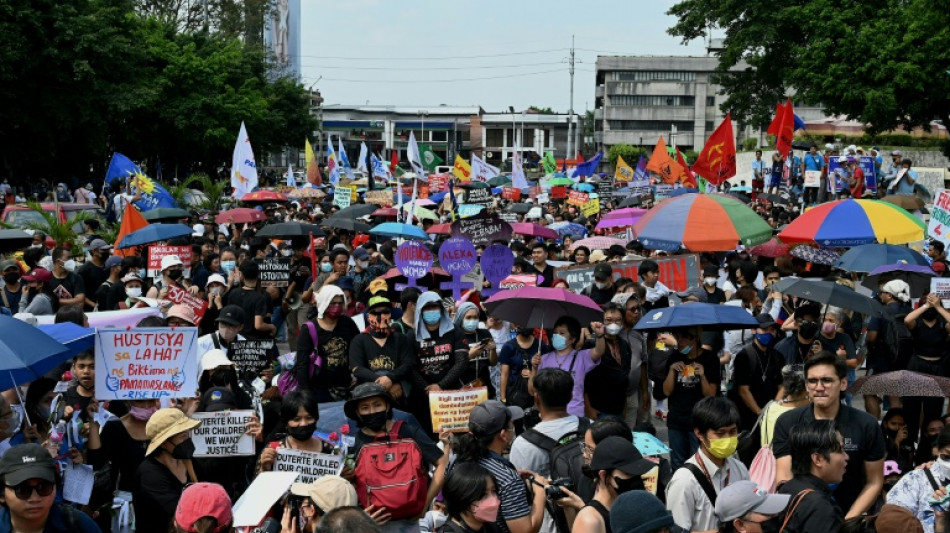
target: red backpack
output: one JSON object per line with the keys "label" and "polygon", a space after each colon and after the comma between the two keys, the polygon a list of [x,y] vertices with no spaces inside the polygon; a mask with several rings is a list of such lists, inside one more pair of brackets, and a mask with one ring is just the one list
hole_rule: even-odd
{"label": "red backpack", "polygon": [[413,439],[401,438],[398,434],[404,421],[395,421],[391,430],[388,434],[377,436],[375,440],[362,446],[357,456],[355,469],[356,489],[360,504],[364,508],[372,505],[378,508],[384,506],[394,519],[414,518],[419,516],[425,508],[429,481],[428,474],[420,449]]}

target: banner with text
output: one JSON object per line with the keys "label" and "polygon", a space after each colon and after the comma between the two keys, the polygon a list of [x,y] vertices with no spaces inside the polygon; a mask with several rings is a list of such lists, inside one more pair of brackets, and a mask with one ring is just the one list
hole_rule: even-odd
{"label": "banner with text", "polygon": [[947,232],[950,231],[950,189],[938,189],[935,191],[931,217],[928,226],[928,235],[932,238],[944,243],[945,246],[950,246],[950,237]]}
{"label": "banner with text", "polygon": [[312,483],[317,479],[326,475],[339,475],[343,467],[343,457],[338,455],[316,453],[297,449],[277,448],[277,457],[275,461],[273,471],[278,472],[285,471],[298,473],[297,483]]}
{"label": "banner with text", "polygon": [[180,304],[191,308],[195,315],[196,319],[195,326],[200,326],[202,320],[209,306],[206,301],[192,294],[176,285],[169,285],[165,299],[174,304]]}
{"label": "banner with text", "polygon": [[213,457],[250,456],[255,454],[254,438],[247,433],[247,425],[253,420],[254,410],[237,410],[235,411],[200,412],[192,413],[191,417],[201,421],[201,425],[192,430],[192,440],[195,446],[194,457]]}
{"label": "banner with text", "polygon": [[279,287],[286,287],[289,285],[291,266],[291,257],[272,257],[270,258],[256,259],[259,269],[259,278],[261,286],[266,287],[270,286]]}
{"label": "banner with text", "polygon": [[463,432],[468,431],[468,421],[471,410],[477,405],[488,399],[487,387],[480,387],[470,389],[450,391],[429,392],[429,402],[433,428],[433,432],[438,433],[442,431]]}
{"label": "banner with text", "polygon": [[197,328],[179,327],[175,328],[151,328],[147,330],[132,330],[113,328],[99,329],[96,333],[95,352],[96,362],[95,393],[98,400],[169,398],[180,398],[193,397],[198,389]]}
{"label": "banner with text", "polygon": [[189,278],[191,269],[190,267],[192,259],[192,246],[176,246],[150,245],[148,248],[148,257],[147,276],[156,279],[161,279],[161,259],[166,256],[175,255],[179,257],[183,264],[183,271],[185,278]]}
{"label": "banner with text", "polygon": [[[694,254],[655,259],[659,266],[659,278],[661,282],[673,291],[684,291],[691,287],[698,286],[700,281],[699,255]],[[583,266],[581,267],[569,267],[556,271],[556,276],[567,281],[570,289],[576,292],[593,283],[593,266]],[[620,263],[610,264],[616,277],[626,277],[638,281],[638,267],[642,261],[625,261]]]}

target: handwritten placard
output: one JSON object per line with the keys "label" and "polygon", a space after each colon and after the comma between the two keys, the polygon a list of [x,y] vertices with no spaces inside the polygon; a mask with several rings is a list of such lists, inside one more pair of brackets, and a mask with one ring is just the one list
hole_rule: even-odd
{"label": "handwritten placard", "polygon": [[486,188],[472,188],[474,189],[469,189],[466,195],[466,203],[471,204],[478,204],[490,207],[494,205],[494,197],[492,194],[490,189]]}
{"label": "handwritten placard", "polygon": [[480,259],[481,270],[484,276],[491,284],[491,288],[486,289],[482,289],[483,296],[490,296],[499,290],[501,281],[508,277],[511,273],[514,263],[514,254],[508,246],[496,244],[488,247],[484,250]]}
{"label": "handwritten placard", "polygon": [[235,411],[197,412],[191,417],[201,421],[201,425],[192,430],[192,440],[195,446],[195,457],[213,457],[250,456],[255,454],[254,437],[247,434],[248,424],[253,420],[254,410],[238,410]]}
{"label": "handwritten placard", "polygon": [[589,200],[589,195],[590,194],[575,190],[570,190],[568,196],[566,203],[570,205],[574,205],[579,207],[585,205]]}
{"label": "handwritten placard", "polygon": [[173,303],[188,306],[194,313],[196,318],[195,325],[199,327],[208,308],[208,302],[193,295],[187,291],[176,285],[169,285],[165,299]]}
{"label": "handwritten placard", "polygon": [[148,253],[147,276],[157,279],[162,278],[161,267],[161,262],[162,258],[172,255],[178,256],[182,262],[183,272],[185,277],[189,279],[190,275],[192,256],[192,246],[176,246],[150,245],[148,248]]}
{"label": "handwritten placard", "polygon": [[433,427],[433,432],[438,433],[443,431],[462,432],[468,431],[468,421],[471,410],[477,405],[488,399],[487,387],[480,387],[470,389],[450,391],[429,392],[429,404]]}
{"label": "handwritten placard", "polygon": [[417,287],[416,280],[424,277],[429,271],[433,263],[433,256],[429,249],[424,245],[417,241],[406,241],[397,248],[395,256],[395,262],[398,269],[407,279],[407,286],[412,287]]}
{"label": "handwritten placard", "polygon": [[316,453],[297,449],[277,448],[277,457],[274,464],[274,472],[294,472],[298,474],[297,483],[312,483],[317,479],[326,475],[339,475],[343,467],[343,457],[338,455]]}
{"label": "handwritten placard", "polygon": [[511,225],[500,218],[495,214],[483,211],[477,215],[453,222],[450,227],[452,236],[464,238],[475,244],[487,244],[498,241],[507,241],[511,240],[512,230]]}
{"label": "handwritten placard", "polygon": [[355,188],[339,186],[334,190],[333,205],[340,207],[341,209],[348,207],[351,203],[351,195],[355,192]]}
{"label": "handwritten placard", "polygon": [[537,275],[531,274],[518,274],[514,275],[508,276],[499,282],[499,288],[503,290],[512,290],[521,288],[527,286],[537,286]]}
{"label": "handwritten placard", "polygon": [[152,328],[140,330],[130,330],[115,328],[102,328],[97,330],[95,348],[97,370],[95,380],[96,398],[100,400],[170,398],[193,397],[198,389],[198,362],[196,346],[197,328],[179,327],[175,328]]}
{"label": "handwritten placard", "polygon": [[935,277],[931,279],[930,292],[942,300],[942,305],[946,308],[950,308],[950,278],[945,278]]}
{"label": "handwritten placard", "polygon": [[272,257],[270,258],[256,259],[259,269],[260,274],[259,278],[261,286],[266,287],[270,286],[279,287],[287,287],[289,284],[291,269],[291,257]]}
{"label": "handwritten placard", "polygon": [[502,198],[508,200],[512,201],[516,201],[520,200],[521,196],[521,190],[517,188],[513,187],[503,187],[502,192]]}
{"label": "handwritten placard", "polygon": [[228,349],[228,358],[236,365],[237,369],[245,373],[252,372],[258,374],[270,365],[272,360],[272,354],[276,353],[274,349],[276,342],[272,339],[266,339],[264,340],[237,340],[231,343]]}

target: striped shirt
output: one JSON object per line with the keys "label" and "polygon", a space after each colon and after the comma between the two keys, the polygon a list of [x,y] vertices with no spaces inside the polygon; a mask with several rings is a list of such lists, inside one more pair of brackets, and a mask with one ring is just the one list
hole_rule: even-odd
{"label": "striped shirt", "polygon": [[506,522],[530,515],[531,511],[531,503],[525,482],[511,463],[501,456],[490,451],[488,455],[479,460],[479,464],[490,472],[495,482],[497,495],[500,501],[500,509],[496,524],[503,533],[510,533]]}

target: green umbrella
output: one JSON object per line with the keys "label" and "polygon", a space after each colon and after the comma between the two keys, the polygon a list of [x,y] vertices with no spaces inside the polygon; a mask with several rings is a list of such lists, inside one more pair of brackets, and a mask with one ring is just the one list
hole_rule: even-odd
{"label": "green umbrella", "polygon": [[499,187],[508,186],[512,184],[512,180],[509,176],[501,175],[488,180],[488,184],[494,187]]}
{"label": "green umbrella", "polygon": [[561,186],[571,186],[575,183],[572,179],[564,177],[559,177],[548,180],[545,184],[550,187]]}
{"label": "green umbrella", "polygon": [[488,183],[479,181],[471,181],[467,182],[458,184],[460,187],[473,189],[490,188],[490,186]]}
{"label": "green umbrella", "polygon": [[168,219],[176,219],[187,218],[192,215],[189,211],[179,208],[172,208],[162,207],[149,210],[142,213],[143,217],[146,220],[151,222],[154,221]]}

